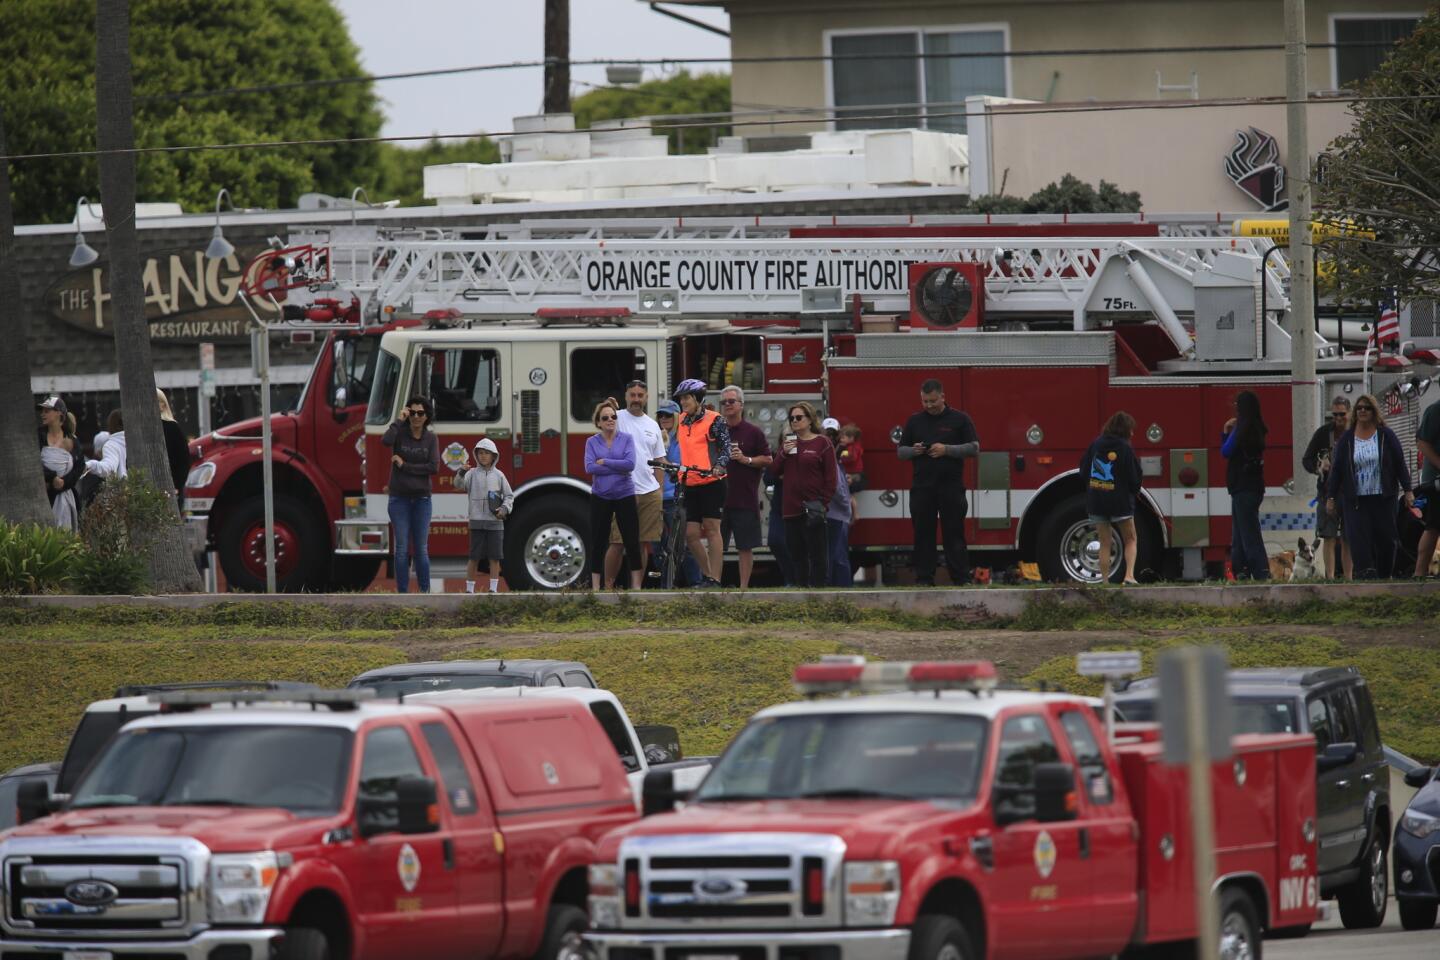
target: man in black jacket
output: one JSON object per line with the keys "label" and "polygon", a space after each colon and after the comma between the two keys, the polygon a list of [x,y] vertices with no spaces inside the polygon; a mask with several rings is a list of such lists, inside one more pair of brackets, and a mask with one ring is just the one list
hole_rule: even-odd
{"label": "man in black jacket", "polygon": [[933,586],[936,564],[936,522],[938,517],[942,532],[946,564],[954,584],[966,584],[971,579],[963,524],[967,511],[963,472],[964,460],[978,455],[979,443],[973,423],[966,413],[947,406],[942,384],[931,378],[921,385],[922,411],[912,415],[904,426],[897,450],[898,459],[912,461],[913,473],[910,506],[913,528],[916,585]]}
{"label": "man in black jacket", "polygon": [[1330,422],[1322,425],[1315,431],[1302,458],[1302,464],[1307,471],[1317,476],[1316,534],[1323,542],[1324,569],[1326,578],[1334,578],[1336,569],[1336,551],[1339,550],[1345,579],[1352,579],[1352,563],[1349,545],[1343,540],[1339,513],[1331,515],[1326,512],[1324,488],[1334,444],[1348,429],[1350,401],[1341,394],[1332,399]]}

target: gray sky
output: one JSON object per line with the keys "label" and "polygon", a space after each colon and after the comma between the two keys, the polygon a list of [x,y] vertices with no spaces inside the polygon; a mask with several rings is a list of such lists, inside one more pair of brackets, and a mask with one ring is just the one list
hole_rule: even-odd
{"label": "gray sky", "polygon": [[[337,0],[368,73],[388,73],[543,58],[543,0]],[[541,112],[542,69],[528,68],[505,71],[389,81],[375,85],[386,115],[384,135],[401,136],[508,130],[514,116]],[[571,58],[611,57],[726,56],[730,52],[728,39],[655,13],[641,0],[571,0]],[[572,68],[572,96],[591,89],[575,81],[604,84],[604,67]],[[721,9],[701,8],[693,16],[727,28],[729,18]],[[658,77],[658,68],[647,68],[646,80]],[[719,72],[719,65],[703,69]]]}

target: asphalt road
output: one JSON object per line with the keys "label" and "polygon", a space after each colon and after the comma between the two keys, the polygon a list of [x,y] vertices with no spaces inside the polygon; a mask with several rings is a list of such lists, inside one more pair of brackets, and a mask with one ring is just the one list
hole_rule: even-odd
{"label": "asphalt road", "polygon": [[1346,931],[1337,918],[1317,925],[1306,938],[1295,940],[1266,940],[1263,953],[1268,960],[1362,960],[1406,960],[1440,957],[1440,927],[1427,931],[1408,932],[1401,929],[1397,910],[1392,899],[1384,925],[1377,930],[1361,931]]}

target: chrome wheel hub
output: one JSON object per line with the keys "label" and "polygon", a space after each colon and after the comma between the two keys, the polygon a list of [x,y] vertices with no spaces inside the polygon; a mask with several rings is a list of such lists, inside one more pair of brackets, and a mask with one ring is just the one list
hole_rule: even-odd
{"label": "chrome wheel hub", "polygon": [[585,545],[579,533],[565,524],[551,523],[539,527],[532,532],[524,548],[524,561],[532,582],[544,589],[558,590],[576,582],[584,570],[586,559]]}
{"label": "chrome wheel hub", "polygon": [[[1100,546],[1098,525],[1085,518],[1067,529],[1060,542],[1060,563],[1067,577],[1072,580],[1085,583],[1099,583],[1102,579],[1099,568]],[[1112,527],[1111,534],[1110,577],[1120,568],[1123,562],[1123,548],[1118,531]]]}
{"label": "chrome wheel hub", "polygon": [[1219,960],[1252,960],[1254,954],[1250,930],[1242,917],[1233,914],[1225,918],[1222,926],[1219,947]]}

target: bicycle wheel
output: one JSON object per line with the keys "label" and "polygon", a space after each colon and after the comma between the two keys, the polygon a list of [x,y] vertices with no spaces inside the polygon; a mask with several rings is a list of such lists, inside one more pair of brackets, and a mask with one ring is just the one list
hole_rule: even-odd
{"label": "bicycle wheel", "polygon": [[673,589],[677,572],[682,561],[680,552],[685,546],[685,529],[683,520],[684,496],[682,492],[677,495],[662,574],[661,588],[667,590]]}

